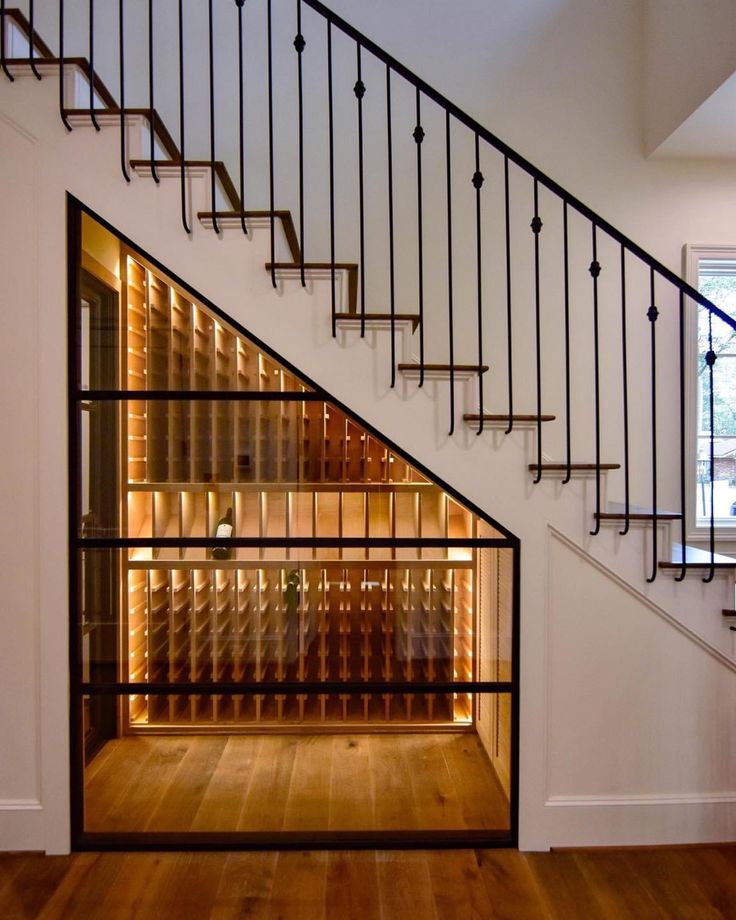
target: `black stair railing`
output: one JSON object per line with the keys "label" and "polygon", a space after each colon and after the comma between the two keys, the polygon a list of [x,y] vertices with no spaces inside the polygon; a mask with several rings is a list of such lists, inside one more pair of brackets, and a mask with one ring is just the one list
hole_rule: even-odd
{"label": "black stair railing", "polygon": [[[154,19],[154,2],[147,0],[146,60],[136,62],[148,79],[148,96],[140,107],[147,111],[150,174],[159,183],[156,150],[163,126],[154,101],[172,97],[178,101],[181,220],[189,234],[184,118],[194,139],[184,85],[189,58],[207,62],[208,112],[199,143],[208,161],[212,226],[218,233],[216,183],[221,180],[217,150],[225,132],[232,132],[240,200],[230,202],[246,235],[246,198],[267,187],[272,285],[277,287],[276,226],[282,211],[298,211],[297,252],[291,257],[304,286],[309,254],[325,241],[329,254],[332,336],[338,330],[338,251],[351,241],[343,225],[351,221],[358,241],[358,299],[349,307],[359,315],[362,337],[372,314],[366,304],[389,300],[392,388],[397,384],[397,317],[406,313],[402,303],[415,253],[419,386],[424,385],[428,348],[440,348],[447,337],[450,435],[455,433],[457,354],[473,335],[473,375],[478,382],[477,434],[486,426],[483,373],[488,354],[504,360],[506,366],[495,374],[494,398],[505,398],[505,434],[513,432],[521,393],[534,400],[536,440],[535,484],[545,473],[543,421],[554,395],[564,406],[563,461],[555,465],[565,486],[577,467],[574,453],[583,443],[594,456],[595,518],[591,536],[600,532],[605,478],[604,450],[615,449],[622,464],[622,536],[631,530],[634,497],[651,508],[646,514],[651,530],[651,582],[657,577],[662,502],[677,502],[682,551],[677,579],[684,578],[690,564],[684,546],[696,516],[688,485],[696,461],[688,445],[687,388],[697,370],[688,366],[687,317],[691,311],[706,311],[709,338],[703,373],[708,451],[704,464],[710,491],[707,525],[709,553],[704,581],[712,581],[716,571],[715,452],[714,388],[718,381],[715,324],[736,333],[736,321],[599,214],[318,0],[229,0],[216,5],[208,0],[205,35],[193,27],[187,56],[184,51],[185,25],[182,0],[178,4],[178,20],[167,24],[178,34],[178,56],[172,69],[156,48],[160,14]],[[251,36],[254,52],[265,42],[266,69],[261,93],[266,114],[261,162],[244,151],[262,126],[247,116],[244,36]],[[118,0],[118,62],[100,61],[102,69],[117,66],[122,172],[130,180],[126,138],[126,60],[132,51],[125,38],[127,19],[139,9],[128,0]],[[89,121],[99,131],[95,4],[89,0],[86,36],[70,36],[87,57]],[[327,143],[327,173],[324,227],[309,232],[315,181],[307,150]],[[59,108],[64,127],[72,131],[64,70],[73,64],[65,34],[64,0],[58,0]],[[274,117],[281,88],[297,103],[295,132],[282,144]],[[668,390],[675,393],[679,443],[673,451],[660,438]],[[0,71],[12,82],[14,66],[8,59],[8,9],[0,0]],[[231,53],[237,88],[215,79],[215,59]],[[31,1],[27,66],[39,77],[34,30],[36,12]],[[228,92],[237,102],[237,117],[215,121],[216,104]],[[586,244],[590,307],[582,317],[582,252]],[[339,123],[337,94],[351,92],[351,120]],[[386,278],[365,263],[376,251],[387,254]],[[275,181],[295,175],[296,207]],[[289,66],[278,47],[284,35],[276,26],[289,20]],[[384,228],[379,233],[369,221],[377,201],[384,209]],[[438,252],[429,249],[438,217],[446,226]],[[662,482],[661,468],[672,469],[674,457],[678,467],[675,486]],[[352,160],[357,181],[349,189],[345,183],[345,160]],[[532,230],[523,246],[512,235],[517,223]],[[323,77],[306,79],[307,61],[322,68]],[[246,182],[246,170],[262,168],[262,183]],[[410,223],[401,195],[407,190],[414,196]],[[648,445],[640,445],[633,422],[648,429]],[[238,36],[233,44],[215,42],[220,29]],[[585,323],[592,329],[590,348],[579,348]],[[677,341],[677,356],[664,355],[662,342]],[[307,10],[327,27],[309,31]],[[381,126],[371,114],[379,103],[386,106]],[[549,326],[559,326],[562,360]],[[440,189],[441,213],[432,210],[434,189]],[[549,264],[559,259],[559,272],[550,281]],[[609,342],[612,323],[621,342]],[[587,422],[581,409],[581,392],[587,401]],[[325,121],[310,116],[322,105]],[[326,38],[325,55],[320,54],[319,34]],[[616,413],[612,409],[613,393],[621,395]],[[500,275],[489,266],[497,253]],[[376,93],[378,72],[386,89]],[[345,55],[335,55],[338,37]]]}

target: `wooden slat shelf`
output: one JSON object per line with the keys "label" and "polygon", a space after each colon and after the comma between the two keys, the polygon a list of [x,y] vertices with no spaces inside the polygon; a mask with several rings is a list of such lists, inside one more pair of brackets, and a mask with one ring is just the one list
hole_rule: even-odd
{"label": "wooden slat shelf", "polygon": [[[286,547],[233,548],[226,559],[215,559],[208,548],[137,548],[121,554],[127,591],[122,679],[196,681],[452,680],[472,678],[476,669],[477,568],[481,551],[471,548],[296,548]],[[325,402],[228,401],[146,402],[144,390],[121,411],[124,452],[122,535],[141,538],[214,538],[218,521],[232,508],[234,538],[471,538],[478,535],[474,516],[342,412]],[[240,384],[259,391],[299,391],[300,381],[197,303],[192,303],[140,259],[124,253],[122,375],[161,390],[226,390]],[[126,703],[130,730],[254,731],[301,727],[316,731],[354,724],[380,728],[465,727],[473,723],[474,705],[465,694],[305,694],[293,697],[271,693],[255,698],[224,694],[212,697],[181,694],[159,697],[138,694]]]}

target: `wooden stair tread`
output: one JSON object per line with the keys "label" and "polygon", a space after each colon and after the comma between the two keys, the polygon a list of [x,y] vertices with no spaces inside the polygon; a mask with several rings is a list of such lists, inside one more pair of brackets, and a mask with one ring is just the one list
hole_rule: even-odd
{"label": "wooden stair tread", "polygon": [[[187,159],[183,162],[185,168],[213,168],[219,179],[226,196],[235,210],[238,211],[241,207],[239,196],[225,164],[221,159],[216,161]],[[158,159],[142,158],[131,159],[130,165],[133,170],[150,168],[152,161],[154,167],[158,169],[169,167],[176,167],[181,168],[182,163],[179,157],[165,160]]]}
{"label": "wooden stair tread", "polygon": [[[627,516],[624,512],[603,512],[593,515],[600,520],[621,521],[625,521]],[[628,518],[631,521],[651,521],[654,514],[638,511],[629,513]],[[680,520],[682,516],[679,512],[660,512],[658,511],[656,515],[657,520]]]}
{"label": "wooden stair tread", "polygon": [[736,617],[736,609],[723,608],[722,611],[723,616],[730,617]]}
{"label": "wooden stair tread", "polygon": [[[538,418],[543,422],[555,420],[557,416],[551,415],[543,415],[539,416],[532,414],[514,414],[510,417],[513,422],[537,422]],[[510,419],[508,414],[483,414],[483,421],[502,422],[506,422]],[[481,421],[481,414],[467,413],[462,416],[465,421]]]}
{"label": "wooden stair tread", "polygon": [[[116,101],[97,73],[95,72],[93,76],[95,92],[105,104],[105,108],[113,108],[117,105]],[[78,67],[89,80],[91,72],[89,62],[85,57],[68,57],[64,56],[64,67]],[[59,57],[49,56],[33,57],[33,63],[38,66],[47,66],[52,65],[58,67],[60,63]],[[26,66],[30,67],[30,60],[26,57],[21,58],[5,58],[6,66],[14,68]],[[95,112],[101,112],[105,109],[95,109]],[[89,108],[84,110],[88,112]]]}
{"label": "wooden stair tread", "polygon": [[[180,161],[180,152],[178,147],[163,121],[159,112],[154,107],[153,116],[155,134],[170,157],[172,161]],[[118,105],[109,105],[103,108],[94,108],[94,116],[120,116],[121,111]],[[150,120],[151,110],[147,108],[135,107],[126,107],[124,111],[126,115],[138,116]],[[65,116],[90,116],[90,108],[65,108]]]}
{"label": "wooden stair tread", "polygon": [[[685,563],[689,568],[702,569],[709,569],[712,565],[718,569],[731,569],[736,568],[736,558],[726,555],[715,553],[711,564],[710,551],[690,546],[685,546]],[[682,547],[676,543],[673,552],[673,559],[659,562],[659,567],[665,569],[680,569],[682,565]]]}
{"label": "wooden stair tread", "polygon": [[[594,471],[599,468],[602,470],[613,470],[620,469],[620,464],[614,463],[602,463],[598,465],[594,463],[571,463],[569,468],[574,471]],[[540,464],[542,471],[567,471],[568,465],[563,462],[549,462]],[[529,471],[536,471],[540,469],[540,465],[531,462],[528,466]]]}
{"label": "wooden stair tread", "polygon": [[290,253],[294,262],[299,262],[300,256],[300,248],[291,212],[287,209],[277,209],[273,211],[260,209],[253,209],[241,210],[236,209],[230,210],[202,211],[198,213],[199,222],[217,220],[236,220],[269,219],[273,213],[274,219],[281,220]]}
{"label": "wooden stair tread", "polygon": [[[273,263],[273,267],[278,270],[301,270],[301,264],[298,260],[294,262],[279,262]],[[329,270],[333,267],[331,262],[321,262],[305,261],[304,266],[305,269]],[[352,270],[357,271],[358,267],[358,263],[335,262],[334,267],[338,270]],[[270,262],[266,264],[266,269],[270,271],[272,266]]]}
{"label": "wooden stair tread", "polygon": [[[485,365],[465,364],[456,364],[452,365],[448,364],[428,363],[424,363],[424,371],[435,372],[465,372],[484,373],[489,370],[489,366]],[[418,363],[398,363],[398,370],[402,372],[409,371],[419,371],[422,366]]]}
{"label": "wooden stair tread", "polygon": [[[414,330],[418,327],[420,316],[417,314],[399,313],[395,313],[393,317],[396,322],[411,322]],[[365,313],[365,323],[375,322],[390,323],[392,317],[391,313]],[[351,320],[357,322],[361,322],[361,314],[358,312],[351,312],[347,313],[341,312],[336,314],[336,320]]]}
{"label": "wooden stair tread", "polygon": [[[335,270],[343,270],[348,272],[348,289],[347,293],[348,307],[348,314],[355,314],[357,310],[358,286],[358,263],[350,262],[334,262]],[[301,271],[301,265],[298,254],[298,244],[297,247],[297,256],[294,262],[285,262],[265,263],[266,271],[294,270]],[[332,270],[333,262],[304,262],[304,270]]]}
{"label": "wooden stair tread", "polygon": [[27,38],[32,40],[33,47],[39,50],[42,57],[49,59],[53,59],[53,53],[46,43],[35,29],[31,36],[30,22],[26,17],[19,9],[15,8],[5,8],[4,15],[9,19],[14,20],[21,29]]}

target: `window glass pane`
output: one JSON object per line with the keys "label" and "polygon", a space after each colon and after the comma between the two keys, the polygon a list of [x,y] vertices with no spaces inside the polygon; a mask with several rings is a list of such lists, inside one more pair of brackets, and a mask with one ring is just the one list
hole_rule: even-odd
{"label": "window glass pane", "polygon": [[[710,317],[707,310],[698,308],[698,353],[697,374],[698,378],[696,488],[696,515],[701,523],[710,519],[712,501],[715,518],[729,519],[736,516],[736,332],[716,317]],[[731,317],[736,318],[736,259],[700,259],[699,264],[699,290]],[[712,349],[717,358],[713,367],[712,416],[711,420],[711,376],[705,360],[706,353]],[[711,426],[713,435],[712,488],[711,483]]]}

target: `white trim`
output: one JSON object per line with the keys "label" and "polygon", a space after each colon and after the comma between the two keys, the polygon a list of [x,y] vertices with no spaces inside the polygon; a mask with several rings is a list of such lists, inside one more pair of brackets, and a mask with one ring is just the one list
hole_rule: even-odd
{"label": "white trim", "polygon": [[[687,540],[695,542],[708,540],[709,525],[697,525],[696,509],[697,491],[695,459],[696,453],[697,409],[697,309],[690,299],[686,298],[685,313],[685,403],[686,418],[685,451],[688,462],[686,472]],[[736,244],[696,244],[690,243],[683,246],[683,276],[688,283],[697,289],[699,274],[698,266],[700,258],[729,258],[736,261]],[[716,542],[736,540],[736,522],[729,524],[717,524],[722,518],[716,518],[715,535]]]}
{"label": "white trim", "polygon": [[548,797],[544,806],[560,807],[641,806],[723,804],[736,804],[736,791],[723,791],[725,792],[701,793],[632,794],[574,796],[558,795]]}
{"label": "white trim", "polygon": [[0,799],[0,811],[38,811],[43,809],[42,803],[37,799]]}

